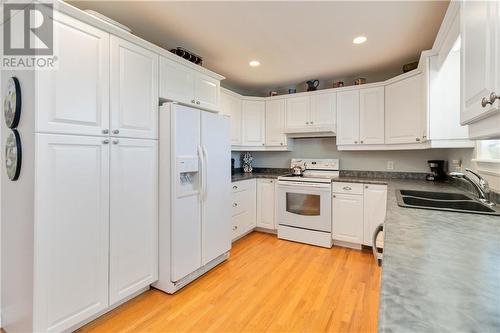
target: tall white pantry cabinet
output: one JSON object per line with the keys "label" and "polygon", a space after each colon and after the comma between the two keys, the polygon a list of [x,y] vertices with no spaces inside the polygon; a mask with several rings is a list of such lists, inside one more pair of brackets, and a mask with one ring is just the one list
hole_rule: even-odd
{"label": "tall white pantry cabinet", "polygon": [[[157,240],[158,170],[158,55],[148,50],[58,12],[54,12],[55,43],[59,51],[58,69],[51,71],[19,71],[2,73],[2,87],[10,76],[17,76],[22,86],[23,106],[19,130],[23,148],[21,176],[17,182],[10,182],[2,171],[2,294],[2,327],[10,332],[47,332],[68,331],[147,288],[158,276]],[[9,131],[2,121],[2,147]]]}

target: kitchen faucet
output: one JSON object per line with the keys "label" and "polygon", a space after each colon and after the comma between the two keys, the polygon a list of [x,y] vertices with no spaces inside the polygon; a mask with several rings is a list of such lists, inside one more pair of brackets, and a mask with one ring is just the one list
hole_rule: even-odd
{"label": "kitchen faucet", "polygon": [[478,178],[478,184],[471,179],[465,174],[461,172],[451,172],[449,175],[453,178],[459,179],[463,179],[469,182],[476,190],[478,194],[479,200],[484,203],[491,206],[496,205],[489,201],[489,195],[490,191],[488,182],[482,176],[475,172],[470,169],[466,168],[465,170],[470,173],[474,175]]}

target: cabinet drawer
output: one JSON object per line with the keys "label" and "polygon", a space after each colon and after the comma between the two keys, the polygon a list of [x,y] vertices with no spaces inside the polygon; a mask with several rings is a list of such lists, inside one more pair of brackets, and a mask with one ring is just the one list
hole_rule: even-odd
{"label": "cabinet drawer", "polygon": [[348,194],[357,194],[362,195],[363,193],[363,184],[359,183],[350,183],[338,182],[334,182],[333,185],[333,192],[335,193]]}
{"label": "cabinet drawer", "polygon": [[250,190],[255,187],[256,182],[255,179],[248,179],[250,180],[245,180],[233,182],[231,184],[232,188],[232,192],[234,193],[247,190]]}
{"label": "cabinet drawer", "polygon": [[232,194],[232,216],[239,214],[248,210],[249,208],[248,200],[249,200],[249,193],[248,189],[247,191],[240,191]]}

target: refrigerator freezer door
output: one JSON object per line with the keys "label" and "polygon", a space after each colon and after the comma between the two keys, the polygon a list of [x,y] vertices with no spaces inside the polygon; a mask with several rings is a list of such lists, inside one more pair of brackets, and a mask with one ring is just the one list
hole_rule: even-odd
{"label": "refrigerator freezer door", "polygon": [[[171,261],[172,265],[171,274],[171,281],[177,281],[201,267],[201,216],[199,190],[191,191],[183,191],[182,195],[178,195],[181,187],[177,185],[175,194],[172,199],[171,244]],[[173,143],[173,153],[177,161],[180,159],[196,159],[198,155],[200,140],[200,111],[195,109],[178,105],[172,105],[172,110],[171,127]],[[179,163],[175,163],[175,167],[172,175],[175,182],[182,182],[186,184],[187,180],[180,177],[186,177],[182,171],[187,170],[179,170]],[[196,184],[197,189],[201,188],[200,184]],[[197,177],[192,176],[191,181]],[[197,171],[198,176],[201,171]]]}
{"label": "refrigerator freezer door", "polygon": [[223,116],[207,112],[201,112],[201,136],[202,154],[204,169],[202,173],[203,183],[202,190],[202,264],[204,265],[217,257],[230,250],[231,244],[231,190],[230,150],[230,134],[229,119]]}

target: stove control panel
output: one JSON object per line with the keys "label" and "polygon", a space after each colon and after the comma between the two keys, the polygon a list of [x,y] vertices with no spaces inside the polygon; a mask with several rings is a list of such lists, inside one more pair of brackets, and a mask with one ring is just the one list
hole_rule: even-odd
{"label": "stove control panel", "polygon": [[332,171],[339,170],[339,159],[291,159],[291,168],[298,166],[305,168],[307,170],[325,170]]}

